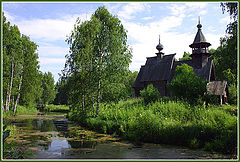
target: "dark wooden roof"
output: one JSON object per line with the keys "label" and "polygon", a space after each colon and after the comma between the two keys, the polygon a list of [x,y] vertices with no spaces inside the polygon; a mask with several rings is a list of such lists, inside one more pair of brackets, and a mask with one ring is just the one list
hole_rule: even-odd
{"label": "dark wooden roof", "polygon": [[193,43],[197,43],[206,42],[206,40],[203,34],[201,29],[197,29],[199,30],[197,32]]}
{"label": "dark wooden roof", "polygon": [[196,34],[195,38],[192,44],[188,46],[192,48],[197,47],[201,46],[200,45],[200,43],[202,47],[207,46],[205,47],[209,47],[211,44],[207,42],[205,36],[203,34],[201,29],[202,25],[200,23],[200,21],[198,25],[197,24],[198,30]]}
{"label": "dark wooden roof", "polygon": [[142,66],[136,79],[133,85],[133,87],[143,87],[143,82],[151,82],[163,80],[169,80],[171,75],[172,67],[174,62],[174,58],[175,54],[170,54],[172,55],[164,55],[162,59],[158,59],[157,56],[153,57],[148,57],[146,62],[145,66]]}
{"label": "dark wooden roof", "polygon": [[197,76],[208,81],[210,81],[210,78],[212,70],[213,64],[213,60],[209,59],[207,64],[203,67],[201,69],[197,68],[193,65],[192,60],[179,61],[175,61],[175,54],[171,54],[169,55],[164,55],[162,59],[158,59],[157,56],[147,58],[146,65],[142,66],[136,79],[133,85],[133,87],[140,87],[138,88],[144,87],[144,82],[150,82],[166,80],[169,83],[172,79],[174,75],[175,69],[178,65],[183,65],[181,64],[185,63],[192,67]]}
{"label": "dark wooden roof", "polygon": [[175,69],[178,66],[180,66],[185,63],[186,64],[194,68],[193,69],[193,70],[197,76],[198,76],[202,79],[207,79],[205,80],[210,81],[211,72],[212,72],[213,63],[213,59],[209,58],[208,63],[203,67],[199,69],[200,68],[196,68],[192,62],[192,60],[178,61],[174,62],[173,70],[171,71],[173,71],[171,75],[171,79],[173,78]]}
{"label": "dark wooden roof", "polygon": [[209,82],[207,85],[207,90],[209,94],[216,95],[226,95],[227,81],[211,81],[213,82]]}

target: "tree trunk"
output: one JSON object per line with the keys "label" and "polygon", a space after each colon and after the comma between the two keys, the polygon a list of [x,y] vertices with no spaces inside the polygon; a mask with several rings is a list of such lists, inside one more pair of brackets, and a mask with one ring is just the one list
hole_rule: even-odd
{"label": "tree trunk", "polygon": [[1,102],[2,106],[1,104],[2,108],[2,113],[4,111],[3,98],[2,96]]}
{"label": "tree trunk", "polygon": [[93,112],[93,116],[95,119],[95,115],[94,104],[94,98],[93,87],[92,90],[92,102]]}
{"label": "tree trunk", "polygon": [[14,106],[14,94],[12,97],[12,105],[11,110],[13,110]]}
{"label": "tree trunk", "polygon": [[8,99],[8,95],[9,91],[7,90],[6,98],[5,109],[7,112],[7,107]]}
{"label": "tree trunk", "polygon": [[97,102],[96,115],[98,115],[99,108],[100,98],[100,93],[101,83],[101,79],[99,79],[98,84],[98,91]]}
{"label": "tree trunk", "polygon": [[85,115],[85,95],[82,95],[82,110]]}
{"label": "tree trunk", "polygon": [[15,105],[14,110],[14,116],[17,108],[17,107],[20,96],[20,93],[22,81],[22,76],[21,74],[20,81],[18,89],[18,94]]}
{"label": "tree trunk", "polygon": [[12,65],[11,76],[10,85],[8,93],[8,96],[6,102],[6,111],[9,111],[9,106],[11,94],[12,86],[13,78],[13,74],[14,66],[13,68],[14,64],[12,60]]}
{"label": "tree trunk", "polygon": [[[98,81],[98,85],[97,96],[97,102],[96,115],[98,115],[99,110],[100,98],[101,90],[100,92],[101,86],[101,74],[100,77]],[[101,71],[102,57],[103,57],[101,54],[100,59],[100,73]]]}

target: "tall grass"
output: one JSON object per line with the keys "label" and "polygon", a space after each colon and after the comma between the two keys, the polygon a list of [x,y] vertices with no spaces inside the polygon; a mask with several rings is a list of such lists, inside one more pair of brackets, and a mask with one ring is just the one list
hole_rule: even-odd
{"label": "tall grass", "polygon": [[51,112],[68,112],[69,110],[69,106],[63,105],[56,105],[50,104],[52,105],[48,105],[44,108],[48,111]]}
{"label": "tall grass", "polygon": [[69,116],[71,120],[76,120],[91,129],[110,134],[115,133],[126,139],[133,141],[138,141],[159,143],[183,145],[193,148],[203,148],[207,150],[217,151],[221,152],[234,154],[236,153],[237,139],[237,117],[228,112],[229,108],[222,106],[210,106],[206,108],[202,106],[194,106],[178,101],[159,101],[145,105],[142,99],[131,99],[133,100],[121,101],[115,105],[115,103],[107,104],[102,104],[99,110],[99,115],[93,119],[90,111],[84,116],[76,112],[71,112]]}
{"label": "tall grass", "polygon": [[20,115],[25,114],[23,115],[29,114],[27,115],[37,114],[38,112],[37,108],[33,107],[27,107],[19,105],[18,105],[16,110],[15,115],[12,110],[8,111],[9,112],[3,111],[3,118],[8,117],[6,116]]}

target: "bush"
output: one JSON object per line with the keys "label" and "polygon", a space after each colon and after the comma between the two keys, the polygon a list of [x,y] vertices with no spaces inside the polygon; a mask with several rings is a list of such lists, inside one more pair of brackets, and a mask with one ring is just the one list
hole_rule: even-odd
{"label": "bush", "polygon": [[188,64],[182,64],[181,66],[177,66],[175,71],[175,75],[173,79],[169,85],[167,86],[171,89],[172,95],[178,97],[178,98],[186,100],[192,103],[194,103],[198,100],[202,98],[207,90],[206,87],[207,83],[206,81],[201,79],[200,77],[195,74],[192,67],[187,65]]}
{"label": "bush", "polygon": [[144,101],[144,102],[148,104],[148,103],[156,101],[160,98],[160,94],[157,88],[156,88],[151,84],[147,86],[147,88],[141,91],[140,90],[140,95],[143,97]]}
{"label": "bush", "polygon": [[235,104],[236,106],[237,102],[237,89],[235,84],[231,84],[233,85],[229,85],[229,95],[228,102],[231,104]]}

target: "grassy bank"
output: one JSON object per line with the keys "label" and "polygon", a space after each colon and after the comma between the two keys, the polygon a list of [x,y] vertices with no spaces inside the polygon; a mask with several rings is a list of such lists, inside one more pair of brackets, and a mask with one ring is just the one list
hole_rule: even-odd
{"label": "grassy bank", "polygon": [[[26,115],[30,115],[37,114],[39,112],[36,107],[30,107],[20,106],[21,105],[17,106],[16,112],[15,115],[22,115],[22,114]],[[12,110],[11,110],[7,112],[5,111],[3,111],[3,118],[7,117],[8,116],[14,116],[14,114]]]}
{"label": "grassy bank", "polygon": [[52,105],[47,105],[45,109],[49,112],[68,112],[69,110],[69,106],[63,105],[56,105],[50,104]]}
{"label": "grassy bank", "polygon": [[132,99],[134,100],[122,101],[116,104],[102,104],[100,108],[99,115],[93,119],[90,111],[84,116],[76,111],[68,113],[70,118],[89,128],[103,133],[116,134],[126,139],[133,141],[151,142],[168,144],[181,145],[187,146],[191,148],[203,148],[206,150],[215,151],[232,154],[236,154],[237,140],[237,116],[233,113],[236,108],[229,106],[210,106],[206,108],[202,106],[192,106],[186,103],[171,101],[163,101],[152,103],[145,105],[142,99]]}

